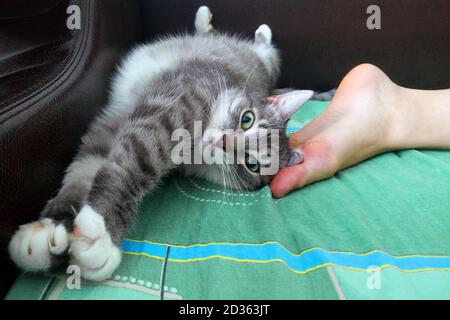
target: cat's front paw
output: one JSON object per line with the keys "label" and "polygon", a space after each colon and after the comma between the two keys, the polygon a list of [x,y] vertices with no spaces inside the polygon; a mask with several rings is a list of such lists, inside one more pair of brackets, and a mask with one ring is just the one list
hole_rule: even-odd
{"label": "cat's front paw", "polygon": [[9,244],[9,251],[11,259],[21,268],[26,271],[46,271],[56,266],[59,261],[55,256],[63,255],[68,247],[69,241],[68,232],[62,224],[56,225],[52,219],[45,218],[34,222],[20,226],[18,231],[13,236]]}
{"label": "cat's front paw", "polygon": [[81,270],[81,275],[85,280],[101,281],[110,277],[114,271],[119,266],[121,259],[121,253],[120,248],[115,245],[112,240],[110,235],[106,229],[104,218],[91,207],[86,204],[76,217],[69,252],[71,256],[71,264],[79,266]]}

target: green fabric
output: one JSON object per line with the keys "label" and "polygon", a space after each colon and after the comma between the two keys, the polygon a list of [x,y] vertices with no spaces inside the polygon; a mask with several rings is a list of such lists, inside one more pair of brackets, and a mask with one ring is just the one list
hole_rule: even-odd
{"label": "green fabric", "polygon": [[387,268],[380,270],[379,277],[379,281],[375,280],[377,276],[374,275],[373,281],[368,287],[367,282],[373,280],[365,272],[356,272],[334,267],[334,270],[347,299],[450,299],[450,272],[425,272],[405,273],[394,268]]}
{"label": "green fabric", "polygon": [[[148,299],[160,298],[163,293],[163,299],[290,299],[449,298],[450,278],[450,152],[438,151],[409,150],[384,154],[340,172],[333,178],[313,184],[278,200],[271,198],[269,187],[253,192],[229,192],[203,181],[173,176],[152,195],[147,196],[140,207],[141,217],[124,243],[124,260],[110,281],[98,285],[82,283],[80,290],[68,290],[60,278],[24,275],[16,282],[7,299],[31,298],[82,299],[103,298]],[[288,132],[298,130],[320,113],[327,105],[322,102],[308,102],[290,121]],[[369,266],[382,267],[378,274],[381,285],[374,288],[366,284],[374,275]]]}

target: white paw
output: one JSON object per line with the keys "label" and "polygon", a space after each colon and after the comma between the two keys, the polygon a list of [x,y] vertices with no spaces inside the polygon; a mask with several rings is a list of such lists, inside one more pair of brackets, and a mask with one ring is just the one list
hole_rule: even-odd
{"label": "white paw", "polygon": [[263,24],[256,30],[255,35],[255,44],[271,44],[272,38],[272,32],[269,26],[265,24]]}
{"label": "white paw", "polygon": [[61,254],[68,248],[68,233],[63,225],[55,225],[53,221],[47,217],[38,221],[20,226],[18,231],[13,236],[9,244],[9,251],[11,259],[21,268],[26,271],[43,271],[48,270],[51,266],[51,254],[56,255]]}
{"label": "white paw", "polygon": [[109,278],[120,263],[121,259],[121,253],[120,248],[113,243],[104,223],[104,218],[92,209],[89,205],[85,205],[77,216],[74,222],[74,229],[69,252],[71,256],[71,264],[79,266],[81,270],[81,275],[85,280],[100,281]]}
{"label": "white paw", "polygon": [[207,6],[201,6],[197,11],[195,19],[195,26],[197,33],[201,34],[205,34],[212,30],[213,26],[211,25],[212,17],[213,17],[211,12]]}

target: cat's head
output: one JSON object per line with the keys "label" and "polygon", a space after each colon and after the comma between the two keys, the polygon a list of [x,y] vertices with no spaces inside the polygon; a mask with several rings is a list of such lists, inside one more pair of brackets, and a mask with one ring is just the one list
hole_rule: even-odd
{"label": "cat's head", "polygon": [[286,125],[291,115],[301,107],[313,95],[313,91],[305,90],[294,91],[271,97],[262,97],[257,94],[244,94],[231,90],[219,97],[215,102],[209,123],[202,137],[202,146],[203,154],[213,155],[215,159],[220,158],[225,161],[204,166],[203,176],[214,183],[233,189],[254,190],[268,184],[279,169],[288,166],[292,151],[289,147],[286,131]]}

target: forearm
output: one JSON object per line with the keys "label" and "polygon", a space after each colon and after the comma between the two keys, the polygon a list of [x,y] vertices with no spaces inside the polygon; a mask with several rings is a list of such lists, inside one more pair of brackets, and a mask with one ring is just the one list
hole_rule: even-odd
{"label": "forearm", "polygon": [[399,99],[398,103],[400,107],[391,124],[392,130],[390,136],[390,149],[424,148],[443,149],[450,149],[450,89],[444,90],[419,90],[402,88],[399,92]]}

